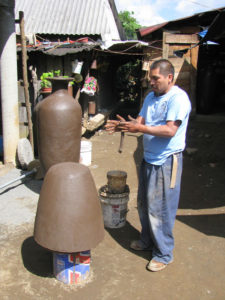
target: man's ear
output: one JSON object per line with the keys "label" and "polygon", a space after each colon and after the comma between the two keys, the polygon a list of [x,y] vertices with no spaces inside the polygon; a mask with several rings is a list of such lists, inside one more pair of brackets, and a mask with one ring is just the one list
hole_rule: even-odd
{"label": "man's ear", "polygon": [[172,83],[173,81],[173,75],[172,74],[168,74],[169,83]]}

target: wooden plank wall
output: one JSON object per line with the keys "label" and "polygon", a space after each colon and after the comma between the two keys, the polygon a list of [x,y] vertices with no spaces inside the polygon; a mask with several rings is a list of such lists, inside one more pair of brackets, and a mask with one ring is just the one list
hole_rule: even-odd
{"label": "wooden plank wall", "polygon": [[[197,69],[198,53],[199,47],[192,47],[197,44],[199,40],[196,34],[172,34],[165,32],[163,34],[163,58],[169,59],[175,68],[175,84],[179,86],[185,90],[188,94],[190,98],[192,105],[192,113],[196,113],[196,81]],[[183,50],[185,49],[189,49],[183,56],[182,58],[176,57],[174,55],[174,51],[179,50]]]}
{"label": "wooden plank wall", "polygon": [[[187,92],[189,96],[192,103],[192,113],[196,113],[196,78],[197,72],[198,52],[199,48],[198,46],[190,48],[198,43],[198,39],[197,34],[188,33],[184,34],[172,34],[164,31],[163,36],[163,40],[161,44],[159,43],[155,49],[151,48],[144,49],[144,59],[149,58],[150,62],[159,59],[163,58],[167,59],[171,61],[175,68],[175,84],[179,86]],[[177,57],[174,55],[174,51],[179,50],[183,50],[186,49],[190,49],[183,56],[182,58]],[[147,88],[142,88],[142,103],[144,98],[149,91],[149,87],[145,87]],[[153,45],[156,46],[156,44]]]}
{"label": "wooden plank wall", "polygon": [[37,71],[38,79],[40,79],[41,74],[45,72],[49,72],[53,70],[59,70],[59,69],[64,73],[60,75],[64,75],[71,76],[71,59],[69,55],[62,56],[40,55],[36,55],[35,60],[35,64],[37,68]]}

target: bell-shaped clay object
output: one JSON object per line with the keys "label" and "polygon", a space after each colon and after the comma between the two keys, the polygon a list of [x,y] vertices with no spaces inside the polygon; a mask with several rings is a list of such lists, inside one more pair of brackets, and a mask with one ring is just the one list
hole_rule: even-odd
{"label": "bell-shaped clay object", "polygon": [[59,89],[39,103],[37,107],[37,121],[38,149],[39,157],[43,171],[46,172],[52,165],[63,162],[79,162],[80,154],[81,127],[82,113],[80,103],[68,94],[67,90],[63,89]]}
{"label": "bell-shaped clay object", "polygon": [[66,162],[52,166],[48,171],[44,179],[40,194],[34,228],[34,238],[37,243],[46,248],[53,251],[71,253],[89,250],[96,246],[104,238],[104,226],[101,208],[95,184],[90,171],[87,166],[78,163]]}

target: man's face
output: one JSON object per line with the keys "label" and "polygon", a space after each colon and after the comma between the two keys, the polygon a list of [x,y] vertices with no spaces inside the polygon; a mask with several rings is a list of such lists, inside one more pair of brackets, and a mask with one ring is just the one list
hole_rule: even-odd
{"label": "man's face", "polygon": [[168,92],[171,86],[172,82],[172,74],[165,76],[159,73],[160,71],[159,67],[155,69],[150,69],[150,81],[151,87],[155,94],[158,95],[162,95]]}

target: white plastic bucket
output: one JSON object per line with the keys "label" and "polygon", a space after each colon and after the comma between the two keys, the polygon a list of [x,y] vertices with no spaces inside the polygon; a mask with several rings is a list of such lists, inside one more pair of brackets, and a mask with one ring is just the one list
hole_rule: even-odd
{"label": "white plastic bucket", "polygon": [[81,141],[80,158],[80,163],[84,165],[89,166],[91,165],[92,155],[92,143],[89,141]]}
{"label": "white plastic bucket", "polygon": [[126,217],[128,210],[129,192],[127,192],[119,194],[115,194],[105,193],[104,191],[104,187],[102,187],[99,191],[99,196],[102,209],[103,218],[104,222],[104,226],[108,228],[120,228],[124,226],[126,222]]}

